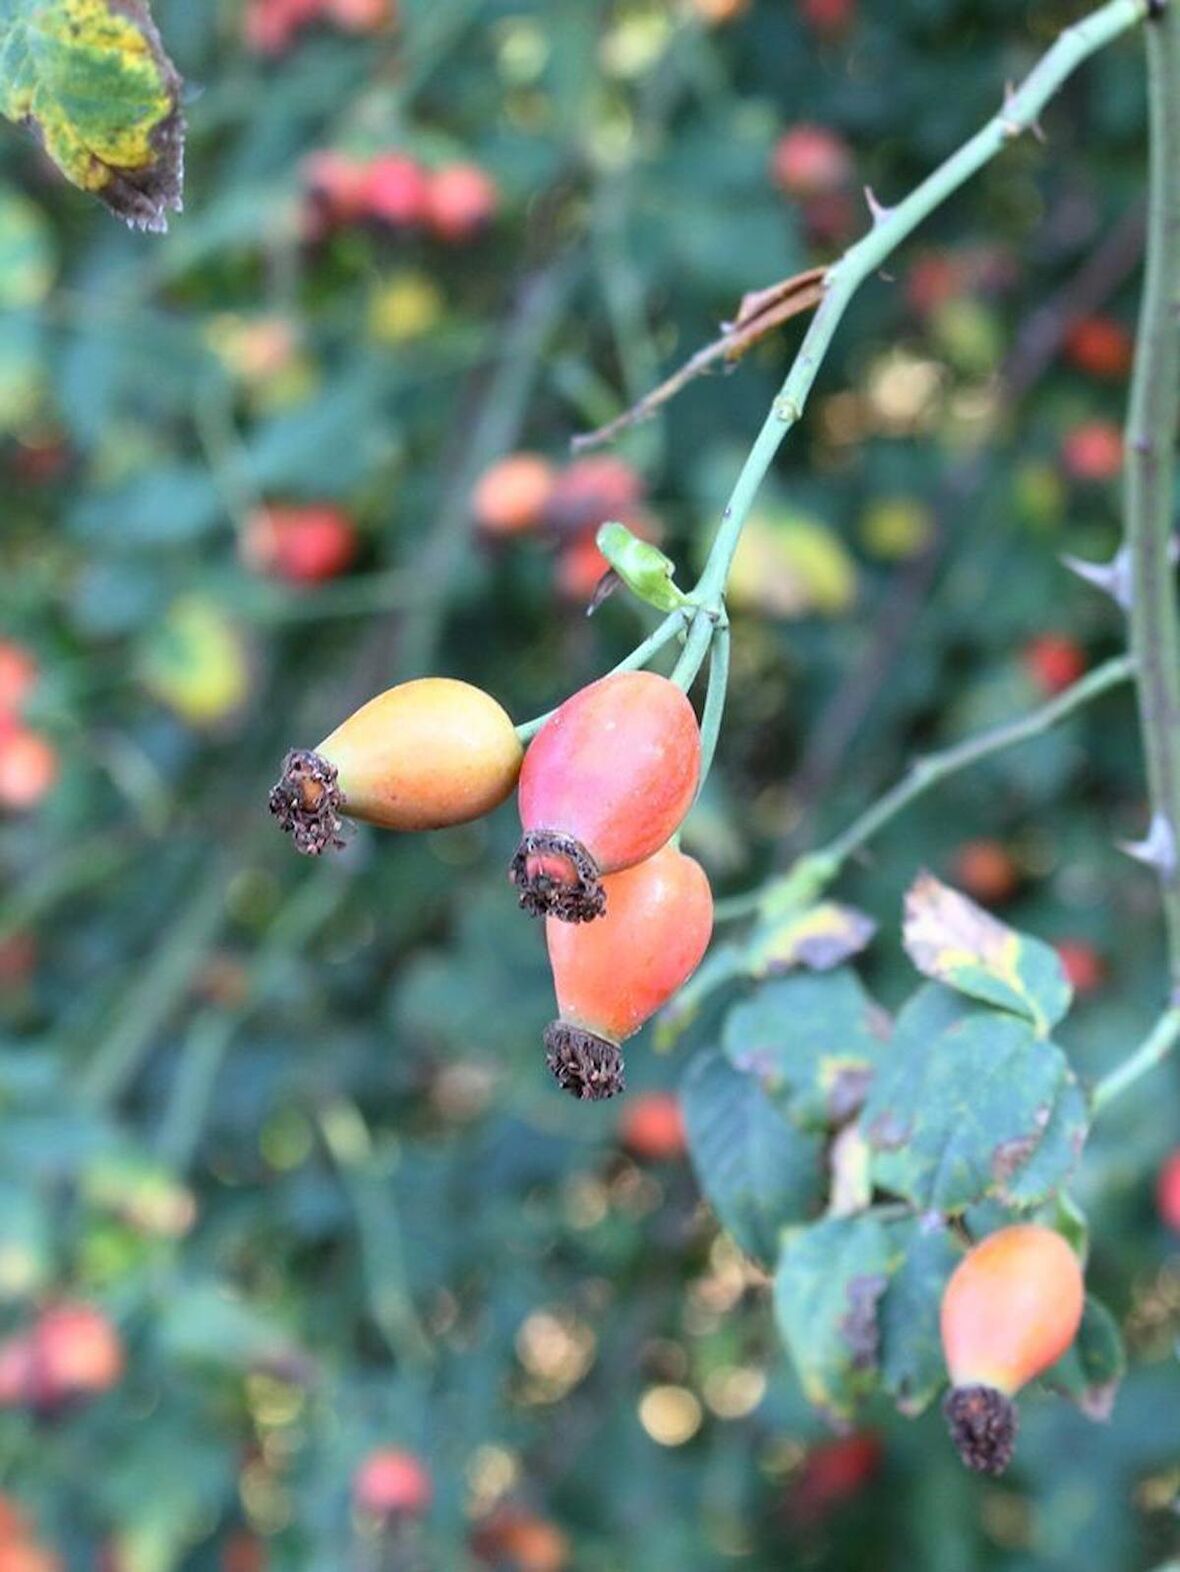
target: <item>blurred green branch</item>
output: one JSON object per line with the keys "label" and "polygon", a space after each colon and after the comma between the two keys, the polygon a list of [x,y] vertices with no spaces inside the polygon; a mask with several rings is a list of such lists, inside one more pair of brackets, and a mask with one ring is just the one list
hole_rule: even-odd
{"label": "blurred green branch", "polygon": [[1135,661],[1130,654],[1110,659],[1042,706],[947,748],[916,760],[904,777],[826,845],[800,859],[789,872],[748,895],[717,904],[718,920],[734,919],[756,912],[775,913],[813,899],[837,877],[849,859],[886,825],[936,784],[987,758],[1044,734],[1093,699],[1135,676]]}
{"label": "blurred green branch", "polygon": [[1097,1083],[1092,1094],[1092,1102],[1095,1112],[1102,1110],[1165,1058],[1180,1038],[1180,1009],[1174,1008],[1164,1013],[1144,1041],[1119,1065]]}
{"label": "blurred green branch", "polygon": [[1171,547],[1173,529],[1176,431],[1180,413],[1180,11],[1169,3],[1146,28],[1149,102],[1150,158],[1146,268],[1126,434],[1125,534],[1132,570],[1132,593],[1129,611],[1130,643],[1138,662],[1137,686],[1152,813],[1151,831],[1142,853],[1159,875],[1167,934],[1172,1003],[1180,1002],[1180,638]]}

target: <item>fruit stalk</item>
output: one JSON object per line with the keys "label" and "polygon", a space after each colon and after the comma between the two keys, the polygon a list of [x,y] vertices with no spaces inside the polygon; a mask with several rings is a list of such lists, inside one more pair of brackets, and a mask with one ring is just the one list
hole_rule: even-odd
{"label": "fruit stalk", "polygon": [[1151,860],[1160,882],[1166,929],[1172,1004],[1180,1004],[1180,629],[1170,548],[1172,540],[1176,429],[1180,413],[1180,8],[1173,1],[1155,5],[1145,31],[1148,67],[1150,157],[1146,265],[1126,434],[1125,532],[1132,566],[1132,594],[1129,612],[1131,648],[1137,659],[1137,687],[1152,811]]}

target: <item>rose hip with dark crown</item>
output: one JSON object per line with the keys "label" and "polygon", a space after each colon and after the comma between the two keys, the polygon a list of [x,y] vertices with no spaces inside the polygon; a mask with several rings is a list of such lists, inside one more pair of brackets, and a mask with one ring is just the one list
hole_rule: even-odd
{"label": "rose hip with dark crown", "polygon": [[548,919],[546,935],[560,1017],[546,1031],[547,1064],[562,1088],[581,1100],[603,1100],[623,1090],[623,1060],[618,1046],[637,1031],[692,975],[707,950],[712,930],[713,902],[708,880],[698,862],[668,844],[645,862],[606,878],[606,911],[601,920],[587,926]]}
{"label": "rose hip with dark crown", "polygon": [[700,733],[692,707],[683,692],[667,678],[643,671],[612,674],[580,691],[559,708],[538,734],[526,754],[520,777],[519,803],[523,834],[510,873],[520,892],[520,904],[533,915],[552,915],[569,922],[586,922],[603,914],[605,900],[601,876],[628,868],[653,855],[674,834],[695,798],[700,768]]}
{"label": "rose hip with dark crown", "polygon": [[283,774],[270,793],[269,809],[303,854],[315,856],[340,845],[341,814],[393,830],[414,831],[457,825],[485,815],[508,797],[519,775],[522,750],[510,718],[494,698],[472,685],[447,678],[423,678],[396,686],[366,703],[313,750],[292,750],[284,761]]}
{"label": "rose hip with dark crown", "polygon": [[1002,1473],[1012,1457],[1018,1418],[1012,1396],[1066,1353],[1077,1332],[1084,1308],[1084,1282],[1078,1257],[1060,1234],[1039,1224],[1017,1224],[997,1231],[972,1248],[957,1266],[944,1291],[941,1309],[942,1340],[952,1387],[943,1407],[957,1448],[968,1468],[991,1474]]}

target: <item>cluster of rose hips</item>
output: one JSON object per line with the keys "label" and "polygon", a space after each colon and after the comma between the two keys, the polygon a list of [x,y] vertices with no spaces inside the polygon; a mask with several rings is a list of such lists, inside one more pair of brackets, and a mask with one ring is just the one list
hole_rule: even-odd
{"label": "cluster of rose hips", "polygon": [[712,933],[712,897],[705,873],[673,841],[698,789],[701,759],[700,731],[692,706],[677,684],[651,671],[613,673],[575,694],[544,722],[525,755],[511,720],[494,698],[469,684],[442,678],[421,679],[392,688],[363,706],[313,751],[292,750],[270,798],[270,809],[301,851],[314,856],[340,844],[341,814],[394,830],[425,830],[471,821],[499,805],[518,783],[523,835],[510,869],[523,909],[543,919],[560,1015],[545,1035],[548,1066],[563,1089],[584,1100],[611,1097],[624,1088],[621,1046],[675,993],[700,963]]}
{"label": "cluster of rose hips", "polygon": [[38,1413],[52,1414],[67,1406],[102,1395],[116,1385],[124,1372],[124,1354],[120,1336],[107,1315],[98,1306],[85,1302],[62,1302],[45,1308],[29,1328],[8,1337],[0,1345],[0,1406],[26,1408]]}
{"label": "cluster of rose hips", "polygon": [[498,210],[500,198],[496,182],[479,166],[469,162],[453,162],[432,170],[407,153],[391,150],[363,158],[338,150],[324,149],[313,153],[305,162],[303,172],[306,201],[303,227],[307,239],[319,239],[339,228],[369,221],[399,233],[424,232],[447,244],[460,244],[473,240],[487,228]]}
{"label": "cluster of rose hips", "polygon": [[556,586],[562,598],[575,604],[589,599],[609,567],[596,542],[597,528],[605,521],[621,522],[638,538],[657,544],[663,534],[661,524],[646,505],[644,480],[629,462],[608,454],[579,458],[560,468],[535,452],[514,452],[490,466],[478,480],[470,501],[476,529],[488,540],[501,540],[535,534],[556,544]]}
{"label": "cluster of rose hips", "polygon": [[39,803],[56,782],[59,766],[56,748],[45,735],[24,720],[24,710],[38,683],[39,675],[36,661],[26,649],[12,641],[0,640],[0,808],[16,811],[29,809]]}
{"label": "cluster of rose hips", "polygon": [[245,35],[248,46],[261,53],[275,55],[283,53],[302,29],[318,22],[326,22],[348,31],[359,33],[374,32],[393,23],[397,12],[396,0],[249,0],[245,17]]}

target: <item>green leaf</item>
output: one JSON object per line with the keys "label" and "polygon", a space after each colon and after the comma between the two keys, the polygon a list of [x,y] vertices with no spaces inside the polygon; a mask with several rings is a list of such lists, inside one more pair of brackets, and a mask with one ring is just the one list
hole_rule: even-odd
{"label": "green leaf", "polygon": [[1017,1209],[1035,1206],[1067,1181],[1078,1160],[1089,1126],[1082,1092],[1060,1048],[1037,1037],[1029,1021],[965,1003],[946,990],[929,986],[913,997],[898,1017],[891,1047],[880,1066],[861,1115],[861,1129],[873,1150],[872,1171],[876,1185],[911,1202],[917,1209],[956,1213],[989,1196]]}
{"label": "green leaf", "polygon": [[71,183],[95,195],[131,226],[160,232],[167,227],[167,212],[181,209],[184,125],[180,104],[181,82],[143,0],[0,0],[0,112],[33,132]]}
{"label": "green leaf", "polygon": [[675,565],[658,547],[638,537],[621,522],[606,522],[599,527],[596,538],[598,548],[618,578],[641,600],[659,610],[670,612],[686,604],[686,597],[674,582]]}
{"label": "green leaf", "polygon": [[941,1220],[924,1218],[890,1225],[891,1236],[906,1253],[882,1300],[879,1312],[882,1381],[902,1413],[912,1417],[925,1410],[947,1380],[940,1331],[940,1307],[944,1287],[960,1256],[951,1235]]}
{"label": "green leaf", "polygon": [[920,972],[959,991],[1024,1017],[1032,1023],[1039,1036],[1045,1036],[1069,1009],[1073,993],[1056,951],[1051,946],[1006,926],[967,898],[929,874],[920,874],[906,897],[904,939],[907,951]]}
{"label": "green leaf", "polygon": [[860,1105],[888,1031],[887,1019],[849,969],[820,975],[799,974],[764,984],[748,999],[736,1005],[727,1016],[723,1033],[723,1050],[736,1068],[756,1077],[767,1092],[798,1124],[821,1127],[846,1121]]}
{"label": "green leaf", "polygon": [[781,1230],[804,1219],[821,1205],[824,1185],[822,1140],[787,1123],[754,1080],[736,1071],[719,1053],[709,1052],[695,1059],[682,1082],[682,1104],[692,1161],[702,1189],[724,1227],[748,1254],[767,1263],[775,1259]]}
{"label": "green leaf", "polygon": [[786,1237],[775,1279],[775,1315],[808,1401],[836,1424],[851,1419],[859,1401],[871,1393],[878,1383],[881,1334],[878,1311],[891,1277],[901,1263],[901,1255],[884,1222],[871,1212],[850,1218],[828,1218]]}
{"label": "green leaf", "polygon": [[1093,1296],[1087,1294],[1081,1326],[1072,1346],[1043,1377],[1046,1384],[1070,1398],[1087,1417],[1100,1421],[1109,1420],[1126,1367],[1126,1352],[1118,1322],[1104,1304]]}

